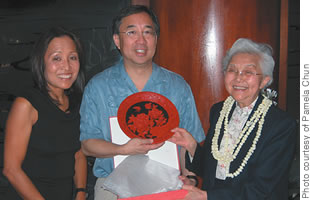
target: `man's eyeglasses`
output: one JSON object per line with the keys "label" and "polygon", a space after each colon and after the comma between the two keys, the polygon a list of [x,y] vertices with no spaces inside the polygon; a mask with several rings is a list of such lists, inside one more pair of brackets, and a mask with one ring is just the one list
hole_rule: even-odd
{"label": "man's eyeglasses", "polygon": [[240,71],[238,69],[234,68],[228,68],[225,72],[227,73],[225,74],[237,76],[239,75],[243,75],[247,78],[249,78],[253,77],[257,75],[263,75],[261,74],[256,72],[256,71],[248,69]]}
{"label": "man's eyeglasses", "polygon": [[[134,39],[138,39],[138,37],[139,37],[141,33],[137,31],[133,30],[128,30],[130,31],[122,32],[118,32],[121,33],[126,34],[129,38]],[[155,37],[156,36],[156,32],[148,30],[146,30],[142,32],[143,37],[146,39],[151,39]]]}

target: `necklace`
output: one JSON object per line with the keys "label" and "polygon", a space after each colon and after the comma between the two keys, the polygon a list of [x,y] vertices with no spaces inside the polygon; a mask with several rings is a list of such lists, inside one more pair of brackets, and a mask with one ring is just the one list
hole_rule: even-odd
{"label": "necklace", "polygon": [[[252,146],[251,146],[239,167],[235,172],[229,174],[229,169],[227,167],[226,176],[232,178],[239,175],[242,171],[247,162],[252,155],[256,148],[256,145],[261,135],[261,133],[264,122],[265,117],[269,109],[273,102],[266,97],[265,97],[254,113],[252,117],[247,121],[238,138],[237,137],[237,141],[233,147],[228,145],[228,118],[230,112],[235,101],[230,95],[225,101],[215,128],[215,133],[212,139],[211,150],[213,156],[216,160],[221,161],[229,165],[237,156],[240,150],[250,134],[255,127],[258,122],[258,127],[255,138],[253,140]],[[224,151],[222,152],[219,151],[218,142],[219,137],[222,126],[224,122],[224,136],[223,134],[224,146],[223,144]]]}

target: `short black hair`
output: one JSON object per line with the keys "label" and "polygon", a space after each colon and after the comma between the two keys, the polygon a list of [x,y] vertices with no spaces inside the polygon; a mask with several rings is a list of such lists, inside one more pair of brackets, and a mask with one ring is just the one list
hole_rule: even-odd
{"label": "short black hair", "polygon": [[144,12],[148,14],[152,20],[153,23],[155,27],[155,31],[158,38],[159,37],[160,31],[160,26],[157,17],[153,12],[152,10],[145,6],[141,5],[131,5],[133,6],[126,7],[120,10],[119,14],[113,19],[112,30],[112,35],[117,34],[119,34],[119,29],[122,22],[122,19],[128,16],[135,14]]}

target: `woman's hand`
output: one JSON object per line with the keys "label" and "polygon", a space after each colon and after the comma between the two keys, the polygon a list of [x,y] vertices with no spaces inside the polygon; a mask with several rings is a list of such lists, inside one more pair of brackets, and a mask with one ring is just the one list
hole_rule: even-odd
{"label": "woman's hand", "polygon": [[75,200],[86,200],[86,192],[82,191],[84,192],[80,191],[82,192],[78,192],[75,198]]}
{"label": "woman's hand", "polygon": [[197,142],[196,141],[193,137],[189,132],[182,128],[178,128],[178,127],[173,129],[170,131],[175,133],[174,134],[168,141],[172,142],[185,148],[191,155],[192,156],[194,156],[195,151],[197,146]]}
{"label": "woman's hand", "polygon": [[199,189],[200,188],[195,187],[191,185],[183,185],[182,189],[187,190],[188,192],[184,199],[182,200],[207,200],[207,192]]}
{"label": "woman's hand", "polygon": [[183,182],[184,185],[190,185],[194,186],[199,183],[195,183],[197,182],[193,179],[190,179],[183,175],[181,175],[180,177],[179,175],[179,179]]}

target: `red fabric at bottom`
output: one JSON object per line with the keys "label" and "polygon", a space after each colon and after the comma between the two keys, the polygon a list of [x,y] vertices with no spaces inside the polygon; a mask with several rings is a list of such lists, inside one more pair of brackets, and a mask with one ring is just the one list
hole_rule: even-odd
{"label": "red fabric at bottom", "polygon": [[188,192],[189,191],[185,190],[181,189],[182,190],[177,190],[173,191],[165,192],[154,194],[139,196],[135,197],[125,198],[119,199],[122,200],[164,200],[175,200],[184,198]]}

